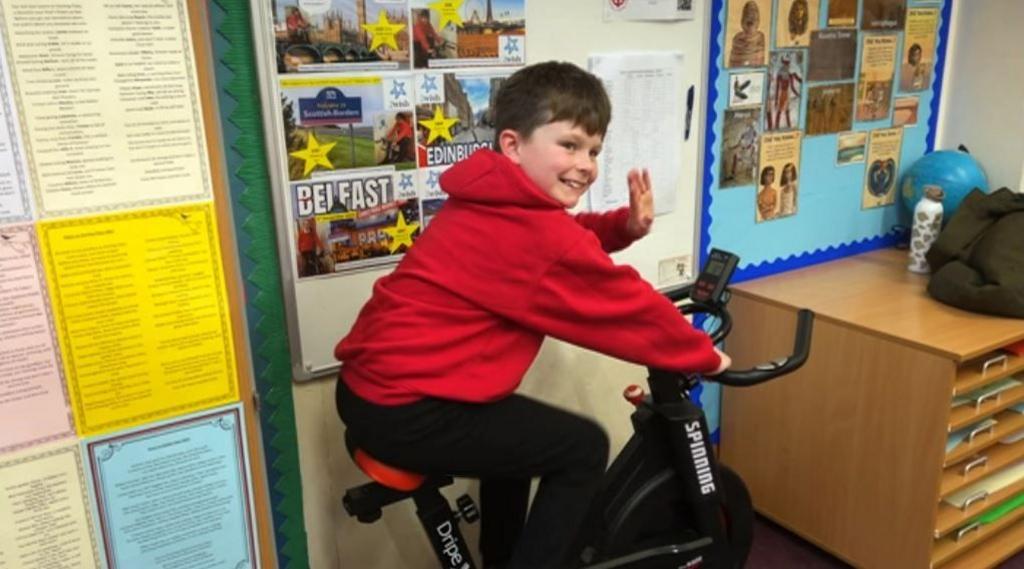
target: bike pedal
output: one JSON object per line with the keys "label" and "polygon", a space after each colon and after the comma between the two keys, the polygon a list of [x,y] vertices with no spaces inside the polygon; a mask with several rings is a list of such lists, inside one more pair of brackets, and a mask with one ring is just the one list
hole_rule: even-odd
{"label": "bike pedal", "polygon": [[473,523],[479,520],[480,515],[475,503],[467,493],[457,498],[456,505],[458,511],[461,519],[468,523]]}

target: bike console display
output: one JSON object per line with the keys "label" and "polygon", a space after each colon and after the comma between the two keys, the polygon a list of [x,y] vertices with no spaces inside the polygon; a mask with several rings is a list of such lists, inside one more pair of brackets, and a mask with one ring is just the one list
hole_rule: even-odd
{"label": "bike console display", "polygon": [[731,253],[717,249],[712,249],[705,264],[695,282],[691,292],[691,297],[694,301],[709,304],[718,304],[721,300],[722,295],[732,276],[739,261],[739,257]]}

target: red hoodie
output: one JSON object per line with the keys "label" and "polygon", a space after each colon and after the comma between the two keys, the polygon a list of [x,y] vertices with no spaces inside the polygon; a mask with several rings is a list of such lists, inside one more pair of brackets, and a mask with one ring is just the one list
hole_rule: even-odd
{"label": "red hoodie", "polygon": [[440,183],[450,198],[393,273],[378,280],[350,333],[336,347],[335,356],[343,362],[342,378],[357,395],[376,404],[399,405],[430,397],[476,402],[494,401],[514,392],[547,335],[638,364],[683,372],[714,371],[721,363],[707,335],[692,328],[673,305],[629,267],[615,265],[608,254],[632,242],[626,232],[628,207],[606,214],[569,215],[560,204],[537,187],[518,166],[492,150],[481,150],[444,172]]}

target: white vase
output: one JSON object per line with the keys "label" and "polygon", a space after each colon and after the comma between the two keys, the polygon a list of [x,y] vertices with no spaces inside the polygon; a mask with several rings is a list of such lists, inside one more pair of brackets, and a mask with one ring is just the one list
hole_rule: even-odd
{"label": "white vase", "polygon": [[926,274],[931,271],[925,256],[937,238],[940,231],[943,215],[942,200],[945,194],[939,186],[925,186],[923,196],[914,209],[912,228],[909,251],[908,270],[917,273]]}

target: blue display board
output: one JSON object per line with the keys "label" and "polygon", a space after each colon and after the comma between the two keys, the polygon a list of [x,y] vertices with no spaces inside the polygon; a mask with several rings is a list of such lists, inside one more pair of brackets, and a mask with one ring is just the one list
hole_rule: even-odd
{"label": "blue display board", "polygon": [[[898,192],[898,175],[933,147],[951,9],[950,1],[857,0],[853,25],[830,26],[829,3],[837,0],[810,1],[812,20],[822,32],[840,31],[855,38],[854,70],[843,79],[808,80],[808,72],[815,63],[810,46],[777,47],[790,41],[785,35],[793,5],[803,0],[754,0],[762,6],[758,26],[763,37],[748,42],[737,35],[746,0],[713,0],[712,18],[702,213],[702,258],[712,246],[736,252],[742,259],[736,280],[745,280],[895,244],[907,219],[897,194],[891,206],[865,207],[865,197],[876,180],[892,179],[892,187]],[[765,112],[766,104],[779,101],[773,89],[790,82],[802,93],[789,114],[793,128],[778,131],[803,133],[799,146],[799,202],[793,213],[765,221],[758,213],[763,170],[759,169],[727,179],[741,135],[737,127],[744,115],[757,114],[760,138],[771,122],[784,122],[776,110]],[[885,160],[867,160],[838,165],[850,155],[839,156],[839,133],[809,134],[822,130],[821,97],[809,104],[810,92],[844,85],[853,87],[852,122],[842,132],[865,133],[898,125],[903,133],[895,168]],[[895,43],[892,83],[876,119],[858,120],[858,106],[869,99],[859,86],[867,37]],[[920,39],[916,36],[905,46],[909,34],[920,33],[920,21],[909,25],[909,10],[932,9],[938,12],[933,48],[924,47],[929,61],[925,86],[911,87],[905,71],[909,48]],[[802,76],[799,81],[781,81],[777,66],[770,65],[777,49],[788,50],[794,73]],[[904,107],[896,108],[896,100],[917,97],[915,124],[901,125]],[[903,19],[890,22],[867,13],[904,4]],[[742,90],[758,86],[757,74],[763,75],[762,89],[750,91],[751,97],[760,97],[761,107],[751,107]],[[818,78],[842,73],[818,59],[815,74]],[[744,51],[764,55],[744,59]],[[731,115],[729,133],[725,133],[727,115]],[[880,58],[869,52],[867,60]],[[730,24],[729,9],[735,11]]]}

